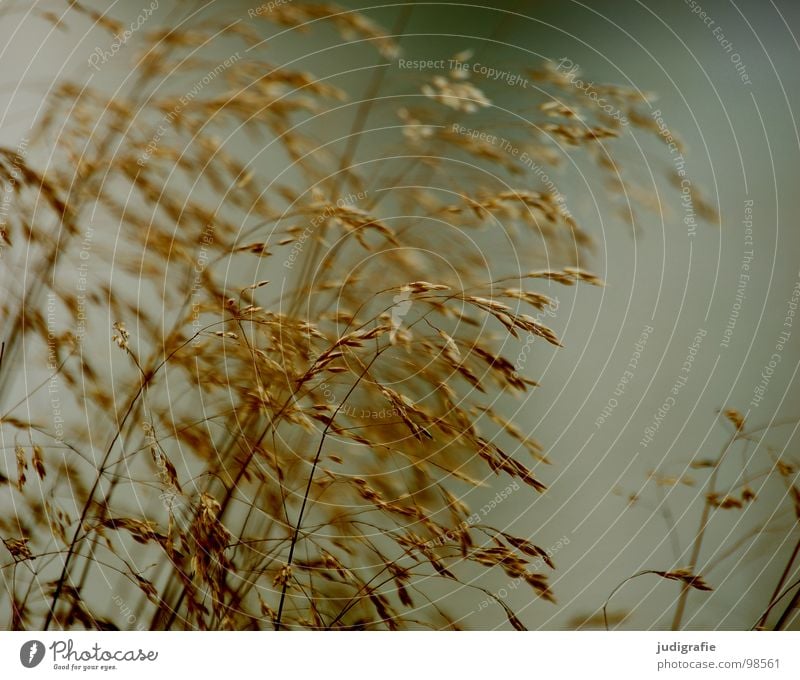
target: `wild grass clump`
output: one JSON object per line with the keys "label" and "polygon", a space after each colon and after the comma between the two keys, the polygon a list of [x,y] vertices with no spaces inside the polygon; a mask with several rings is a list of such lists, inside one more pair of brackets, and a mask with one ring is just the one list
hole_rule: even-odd
{"label": "wild grass clump", "polygon": [[[0,176],[15,177],[14,201],[2,233],[12,294],[3,297],[2,412],[0,426],[5,463],[0,480],[6,625],[14,629],[219,629],[460,627],[436,599],[444,589],[474,588],[492,597],[516,629],[525,626],[508,606],[480,585],[479,571],[493,569],[528,582],[533,596],[554,600],[536,536],[516,537],[489,523],[472,521],[465,495],[497,475],[539,495],[550,477],[543,445],[500,413],[499,394],[523,395],[537,384],[514,363],[521,342],[557,349],[563,342],[542,320],[559,287],[603,284],[589,269],[593,228],[583,229],[558,186],[559,168],[568,159],[593,164],[611,204],[628,211],[630,179],[616,163],[614,148],[624,149],[620,124],[550,64],[520,70],[532,85],[513,116],[492,108],[493,86],[463,73],[391,75],[408,9],[388,31],[357,12],[295,1],[248,21],[197,20],[174,29],[146,27],[136,36],[139,52],[125,86],[113,93],[90,83],[62,83],[51,94],[25,159],[0,150]],[[364,94],[281,61],[263,35],[283,32],[302,44],[332,28],[367,63],[389,64],[370,70]],[[617,86],[606,93],[615,108],[657,138],[637,92]],[[72,2],[72,21],[99,18],[92,10]],[[125,27],[104,14],[100,26],[112,36]],[[332,135],[325,114],[345,120],[347,130]]]}

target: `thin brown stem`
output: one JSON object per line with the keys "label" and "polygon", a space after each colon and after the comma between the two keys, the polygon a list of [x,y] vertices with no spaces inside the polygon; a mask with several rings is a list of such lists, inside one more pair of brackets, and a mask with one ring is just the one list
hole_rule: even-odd
{"label": "thin brown stem", "polygon": [[294,529],[288,555],[286,567],[287,572],[282,585],[278,611],[275,622],[275,630],[280,630],[287,589],[290,578],[290,571],[292,566],[295,548],[302,526],[302,522],[316,470],[328,432],[337,415],[349,397],[383,351],[379,350],[373,357],[350,388],[336,409],[323,430],[315,455],[303,498],[296,525]]}
{"label": "thin brown stem", "polygon": [[[708,482],[704,499],[704,504],[697,533],[693,545],[688,568],[691,573],[695,573],[711,513],[712,505],[709,499],[709,495],[715,492],[717,479],[720,467],[726,454],[736,439],[740,431],[736,430],[726,442],[716,462]],[[683,583],[671,626],[672,630],[679,630],[685,610],[690,588],[689,584]]]}

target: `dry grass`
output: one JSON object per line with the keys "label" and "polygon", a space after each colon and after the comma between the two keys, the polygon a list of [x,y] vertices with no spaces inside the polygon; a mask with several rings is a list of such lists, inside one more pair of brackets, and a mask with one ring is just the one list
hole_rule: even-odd
{"label": "dry grass", "polygon": [[[562,342],[540,319],[558,286],[602,284],[584,268],[593,242],[549,187],[497,145],[455,131],[454,124],[492,133],[488,89],[460,77],[432,81],[419,73],[403,95],[372,102],[370,94],[386,91],[386,69],[377,69],[363,98],[303,71],[261,60],[257,49],[230,64],[189,100],[184,93],[220,64],[208,52],[234,54],[261,43],[260,27],[201,20],[179,30],[142,30],[142,50],[128,94],[111,97],[100,88],[65,82],[53,92],[25,160],[0,150],[0,176],[17,176],[13,207],[3,232],[5,261],[20,287],[3,298],[2,441],[6,464],[0,480],[3,503],[13,509],[0,520],[5,549],[0,555],[10,629],[87,628],[211,629],[460,627],[437,603],[435,582],[487,592],[474,578],[476,568],[524,578],[536,597],[554,600],[547,574],[530,568],[546,554],[533,537],[514,537],[488,524],[470,522],[464,494],[496,475],[521,481],[532,495],[545,490],[549,473],[542,445],[491,408],[499,392],[523,394],[537,384],[515,368],[516,340],[535,337],[537,348]],[[594,162],[621,210],[632,186],[614,159],[620,126],[548,65],[526,72],[538,93],[503,134],[555,178],[562,145]],[[378,60],[392,59],[398,48],[388,32],[354,12],[295,1],[259,18],[304,39],[306,23],[319,19],[346,37],[366,40]],[[355,134],[334,144],[313,117],[341,105]],[[635,115],[641,96],[622,87],[608,90],[611,103],[654,135],[646,115]],[[260,159],[247,157],[254,144],[289,169],[281,177],[264,176]],[[500,240],[526,267],[500,256],[488,268],[480,251]],[[360,135],[371,116],[397,126],[375,139]],[[107,605],[111,593],[128,601],[137,623]],[[28,381],[23,399],[12,400],[21,361]],[[53,154],[45,173],[34,168],[37,150]],[[524,626],[506,604],[494,597],[516,629]],[[386,160],[356,164],[360,150],[376,143],[367,157]],[[222,141],[235,130],[244,147]],[[92,12],[73,2],[73,13]],[[119,27],[103,18],[110,35]]]}
{"label": "dry grass", "polygon": [[[615,587],[602,607],[602,624],[607,628],[614,623],[622,623],[626,617],[617,614],[613,622],[607,615],[612,598],[629,581],[649,574],[682,583],[676,599],[671,624],[672,630],[680,630],[704,604],[699,597],[694,610],[688,606],[691,591],[714,591],[716,572],[724,565],[736,561],[728,572],[728,577],[748,562],[757,560],[762,569],[760,573],[763,579],[764,569],[778,558],[773,533],[780,538],[779,546],[792,549],[768,600],[761,605],[762,613],[752,625],[752,629],[785,629],[796,616],[800,594],[800,581],[795,580],[800,552],[800,538],[795,538],[800,520],[800,488],[798,484],[798,461],[785,448],[772,446],[764,437],[771,428],[796,424],[795,420],[750,426],[738,410],[728,407],[720,415],[731,431],[717,457],[699,456],[684,463],[682,473],[671,476],[652,474],[651,479],[658,487],[674,487],[682,485],[691,489],[699,488],[702,505],[698,526],[689,547],[677,556],[680,563],[687,566],[666,571],[647,569],[634,574]],[[742,513],[751,505],[757,504],[761,495],[766,497],[766,507],[757,515],[755,524],[738,517],[730,517],[731,512]],[[724,527],[725,540],[710,551],[704,550],[712,524]],[[728,601],[739,602],[743,594],[728,582],[727,577],[720,577],[723,587],[730,591]],[[642,499],[637,495],[629,498],[633,505]],[[706,475],[703,481],[695,480],[695,475]],[[737,448],[742,456],[736,459]]]}

